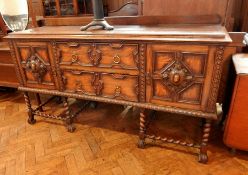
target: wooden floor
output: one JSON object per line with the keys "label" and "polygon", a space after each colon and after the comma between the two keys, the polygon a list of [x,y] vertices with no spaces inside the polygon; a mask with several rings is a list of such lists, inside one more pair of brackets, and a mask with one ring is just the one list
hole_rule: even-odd
{"label": "wooden floor", "polygon": [[[208,165],[197,164],[196,149],[188,148],[167,144],[157,144],[150,142],[144,150],[136,148],[138,128],[138,112],[130,110],[123,111],[123,107],[116,105],[99,104],[98,109],[86,108],[78,117],[76,123],[77,130],[73,133],[68,133],[62,123],[52,120],[48,120],[37,117],[37,123],[32,126],[26,123],[27,118],[24,100],[21,93],[16,92],[12,93],[6,93],[0,92],[0,175],[4,174],[51,175],[96,175],[100,174],[107,175],[140,175],[142,174],[151,175],[235,175],[248,174],[248,153],[239,151],[234,157],[223,144],[220,130],[216,125],[210,141],[209,154],[209,161]],[[177,137],[182,134],[188,141],[192,137],[199,138],[198,134],[189,135],[190,132],[197,133],[199,126],[199,120],[189,117],[177,117],[174,115],[162,113],[158,113],[156,119],[151,126],[150,132],[159,132],[163,134],[168,134]],[[46,110],[54,109],[52,106]]]}

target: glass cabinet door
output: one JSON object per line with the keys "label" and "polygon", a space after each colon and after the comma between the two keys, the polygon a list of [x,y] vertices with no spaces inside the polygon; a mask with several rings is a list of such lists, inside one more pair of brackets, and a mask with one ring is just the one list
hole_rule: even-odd
{"label": "glass cabinet door", "polygon": [[59,1],[60,5],[60,8],[61,16],[73,15],[75,14],[73,0],[61,0]]}
{"label": "glass cabinet door", "polygon": [[57,16],[57,7],[56,0],[42,0],[43,7],[44,11],[44,16]]}
{"label": "glass cabinet door", "polygon": [[77,0],[78,2],[78,6],[79,14],[82,15],[92,15],[93,13],[92,1],[90,0]]}

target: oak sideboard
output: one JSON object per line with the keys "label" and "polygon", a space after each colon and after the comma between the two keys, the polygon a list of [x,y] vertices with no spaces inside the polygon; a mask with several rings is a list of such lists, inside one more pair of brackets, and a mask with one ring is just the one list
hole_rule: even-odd
{"label": "oak sideboard", "polygon": [[[34,115],[40,115],[44,117],[50,117],[64,120],[69,131],[74,131],[72,120],[73,116],[70,111],[67,100],[68,97],[139,107],[141,109],[140,116],[140,129],[138,147],[143,148],[145,144],[145,139],[152,139],[186,146],[200,148],[199,162],[206,163],[208,159],[207,154],[207,146],[211,125],[211,121],[217,119],[216,108],[216,102],[218,93],[226,47],[232,40],[222,25],[175,25],[141,26],[137,25],[123,26],[115,26],[114,31],[104,31],[96,28],[86,31],[80,31],[80,26],[48,26],[12,33],[7,36],[19,81],[19,90],[23,91],[28,110],[29,117],[28,121],[31,125],[35,123]],[[201,144],[190,143],[179,140],[164,138],[146,133],[146,117],[144,109],[148,109],[192,116],[206,119],[203,129]],[[48,115],[42,112],[42,103],[36,109],[32,109],[28,92],[33,92],[39,94],[48,94],[64,97],[64,106],[67,111],[65,118]]]}

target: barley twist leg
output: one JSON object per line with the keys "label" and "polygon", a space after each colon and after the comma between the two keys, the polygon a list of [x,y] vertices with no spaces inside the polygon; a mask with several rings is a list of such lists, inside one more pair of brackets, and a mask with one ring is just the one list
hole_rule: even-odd
{"label": "barley twist leg", "polygon": [[140,148],[144,148],[145,146],[145,141],[146,125],[146,118],[145,111],[143,108],[140,112],[140,127],[139,136],[138,147]]}
{"label": "barley twist leg", "polygon": [[24,92],[23,95],[24,93],[24,97],[28,112],[28,123],[31,124],[35,124],[36,122],[36,120],[34,118],[33,110],[32,110],[30,98],[28,94],[28,92]]}
{"label": "barley twist leg", "polygon": [[75,131],[75,127],[73,125],[73,120],[70,109],[67,98],[65,96],[63,100],[63,105],[64,107],[66,112],[65,113],[66,121],[65,121],[68,132],[73,132]]}
{"label": "barley twist leg", "polygon": [[211,121],[210,119],[206,119],[206,121],[203,127],[203,134],[201,144],[199,156],[198,159],[199,157],[199,162],[201,163],[205,163],[204,164],[208,162],[207,150],[207,146],[208,142],[211,129]]}

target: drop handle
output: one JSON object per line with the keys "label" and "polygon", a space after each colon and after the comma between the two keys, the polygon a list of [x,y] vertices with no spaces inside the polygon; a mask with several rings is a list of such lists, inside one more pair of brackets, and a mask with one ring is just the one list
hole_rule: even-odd
{"label": "drop handle", "polygon": [[74,52],[72,52],[72,61],[73,63],[78,61],[79,56],[78,53]]}
{"label": "drop handle", "polygon": [[120,56],[117,54],[113,57],[113,61],[115,64],[119,64],[121,60]]}

